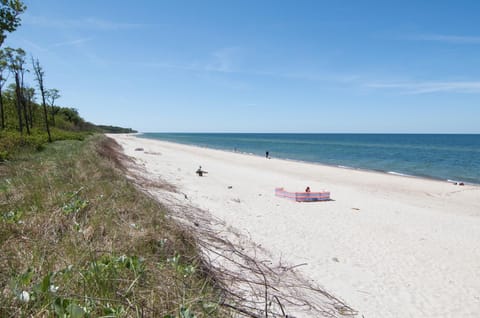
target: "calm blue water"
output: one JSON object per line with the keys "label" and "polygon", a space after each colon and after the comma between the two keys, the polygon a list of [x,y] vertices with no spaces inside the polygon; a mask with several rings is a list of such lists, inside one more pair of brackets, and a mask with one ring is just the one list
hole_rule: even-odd
{"label": "calm blue water", "polygon": [[144,133],[140,137],[150,138],[231,151],[235,150],[262,156],[268,150],[271,157],[298,160],[332,165],[425,177],[446,180],[452,180],[480,184],[480,135],[424,134],[290,134],[198,133]]}

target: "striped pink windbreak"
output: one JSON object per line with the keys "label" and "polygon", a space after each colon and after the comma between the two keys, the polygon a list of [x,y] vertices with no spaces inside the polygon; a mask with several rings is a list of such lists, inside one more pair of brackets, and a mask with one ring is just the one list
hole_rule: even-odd
{"label": "striped pink windbreak", "polygon": [[288,192],[286,191],[282,188],[276,188],[275,191],[275,195],[279,197],[282,197],[294,200],[298,202],[323,201],[331,200],[330,199],[330,192]]}

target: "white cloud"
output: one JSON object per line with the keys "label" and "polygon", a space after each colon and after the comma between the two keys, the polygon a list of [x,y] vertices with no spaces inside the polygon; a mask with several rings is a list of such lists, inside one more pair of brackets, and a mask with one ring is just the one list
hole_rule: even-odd
{"label": "white cloud", "polygon": [[327,72],[323,72],[300,71],[296,72],[288,71],[275,71],[261,70],[245,67],[241,67],[242,55],[241,49],[234,47],[217,50],[211,53],[209,57],[203,61],[185,62],[135,62],[135,65],[139,65],[145,67],[160,68],[194,72],[240,74],[255,76],[301,80],[315,82],[328,82],[344,84],[359,82],[361,77],[354,74],[338,74]]}
{"label": "white cloud", "polygon": [[459,44],[480,44],[480,36],[469,36],[453,35],[431,34],[421,34],[423,35],[418,35],[410,37],[408,38],[412,40],[425,41],[439,42]]}
{"label": "white cloud", "polygon": [[382,82],[372,83],[366,84],[367,87],[381,89],[396,89],[401,91],[406,94],[423,94],[440,92],[461,93],[480,93],[480,81],[447,81],[445,82],[396,82],[398,83],[390,82]]}
{"label": "white cloud", "polygon": [[219,49],[213,52],[206,58],[202,61],[197,60],[192,62],[148,62],[134,63],[147,67],[173,69],[196,72],[229,73],[252,73],[250,72],[241,70],[235,66],[241,55],[240,53],[240,49],[232,47]]}
{"label": "white cloud", "polygon": [[55,47],[70,46],[78,46],[84,43],[88,42],[92,40],[92,38],[81,38],[79,39],[78,39],[67,41],[56,43],[51,45],[51,47]]}
{"label": "white cloud", "polygon": [[56,19],[39,16],[26,15],[23,19],[22,23],[26,25],[31,25],[39,27],[54,28],[64,29],[68,28],[75,29],[83,29],[106,30],[104,31],[113,30],[132,29],[145,27],[149,24],[129,23],[125,23],[117,22],[91,17],[84,18],[78,19]]}
{"label": "white cloud", "polygon": [[48,48],[42,46],[32,41],[26,39],[22,39],[21,41],[23,45],[28,46],[26,47],[35,50],[33,51],[43,52],[47,52],[49,51]]}
{"label": "white cloud", "polygon": [[456,93],[472,93],[476,94],[480,93],[480,81],[421,81],[403,80],[399,81],[385,80],[377,81],[367,80],[373,76],[324,72],[300,72],[266,71],[251,69],[241,69],[235,67],[239,50],[234,48],[229,48],[212,52],[210,61],[202,63],[170,63],[166,62],[140,63],[140,66],[149,67],[175,69],[184,71],[214,73],[242,74],[254,76],[259,76],[316,82],[329,83],[351,87],[360,87],[374,89],[388,89],[398,91],[402,94],[422,94],[443,92]]}

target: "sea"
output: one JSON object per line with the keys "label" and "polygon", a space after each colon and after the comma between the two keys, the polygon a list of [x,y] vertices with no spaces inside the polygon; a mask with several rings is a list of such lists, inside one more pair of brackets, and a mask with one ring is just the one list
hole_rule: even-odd
{"label": "sea", "polygon": [[480,184],[480,134],[301,134],[279,133],[142,133],[139,137],[161,140],[222,150],[238,152],[261,156],[265,156],[267,151],[270,157],[336,166],[349,169],[357,169],[377,171],[395,175],[414,176],[456,182]]}

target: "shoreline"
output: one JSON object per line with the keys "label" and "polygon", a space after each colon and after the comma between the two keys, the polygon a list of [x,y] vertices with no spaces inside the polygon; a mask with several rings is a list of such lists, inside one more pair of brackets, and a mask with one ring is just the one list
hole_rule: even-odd
{"label": "shoreline", "polygon": [[[444,181],[398,176],[378,172],[364,171],[278,159],[268,160],[262,157],[126,135],[111,135],[147,174],[151,179],[160,178],[176,186],[191,205],[206,211],[225,222],[224,233],[230,233],[229,228],[234,228],[271,254],[274,262],[279,260],[291,265],[306,264],[298,269],[301,274],[343,300],[366,317],[474,317],[480,310],[478,264],[480,253],[477,243],[480,239],[480,187],[467,185],[458,187]],[[273,196],[275,187],[283,187],[288,191],[303,190],[307,184],[314,191],[322,189],[330,191],[333,201],[313,203],[299,203]],[[195,172],[199,165],[209,172],[206,177],[198,177]],[[145,151],[134,151],[140,147]]]}
{"label": "shoreline", "polygon": [[[449,183],[455,185],[454,183],[463,183],[464,185],[475,186],[480,187],[480,183],[471,182],[462,180],[453,180],[448,178],[446,179],[443,178],[425,175],[416,175],[410,174],[394,171],[390,171],[379,169],[372,169],[355,167],[347,166],[339,164],[331,164],[322,162],[314,161],[308,161],[304,160],[287,158],[277,157],[272,157],[269,159],[275,159],[288,161],[293,162],[303,163],[336,168],[359,171],[378,173],[395,176],[402,177],[422,179],[426,180],[444,182]],[[234,153],[262,158],[265,158],[262,155],[249,152],[238,151],[222,148],[218,148],[206,146],[203,146],[191,143],[184,143],[154,138],[146,137],[141,136],[145,133],[138,133],[134,134],[128,134],[139,138],[151,140],[156,140],[164,142],[200,148],[213,150],[224,151],[230,153]]]}

